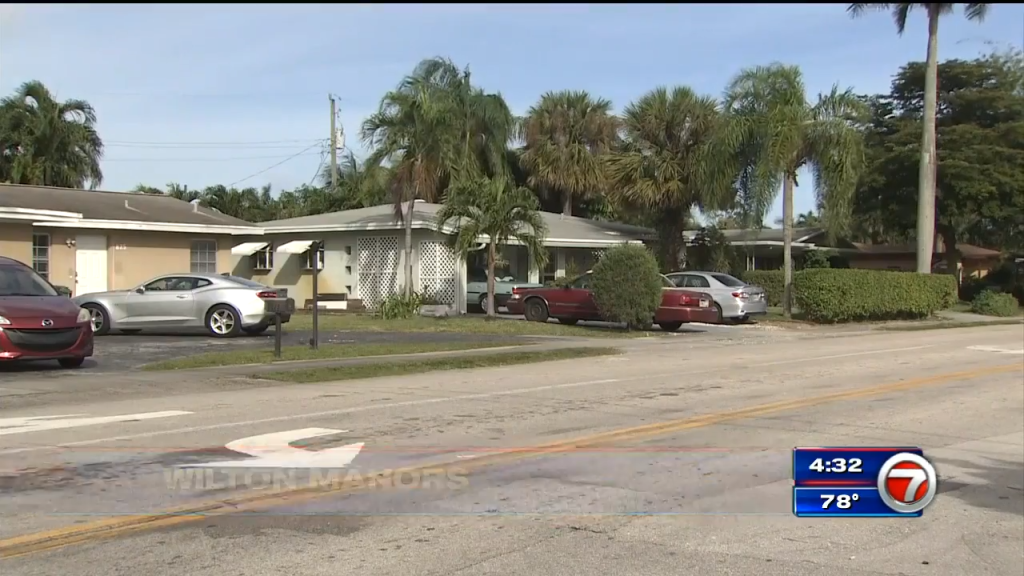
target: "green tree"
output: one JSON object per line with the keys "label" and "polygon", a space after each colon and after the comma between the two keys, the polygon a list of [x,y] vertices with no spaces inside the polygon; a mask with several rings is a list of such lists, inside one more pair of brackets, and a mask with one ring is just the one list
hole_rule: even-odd
{"label": "green tree", "polygon": [[773,65],[745,69],[731,81],[726,93],[726,107],[744,128],[746,144],[755,148],[753,178],[762,178],[772,185],[757,184],[756,189],[778,195],[778,188],[772,188],[781,179],[783,199],[784,314],[790,316],[792,306],[792,234],[794,218],[793,196],[799,170],[807,166],[812,170],[816,198],[823,225],[833,235],[847,228],[856,184],[864,163],[863,137],[856,124],[866,113],[864,103],[849,90],[841,91],[835,85],[829,93],[819,95],[815,103],[808,102],[801,72],[797,66]]}
{"label": "green tree", "polygon": [[529,185],[537,189],[542,196],[560,198],[562,205],[562,214],[572,216],[574,200],[587,199],[601,193],[605,187],[601,158],[611,150],[617,139],[617,120],[611,113],[611,101],[594,99],[585,91],[562,91],[545,93],[538,103],[529,110],[519,124],[519,137],[525,144],[519,160],[527,173]]}
{"label": "green tree", "polygon": [[[953,12],[956,4],[948,3],[918,4],[908,3],[850,3],[847,11],[855,18],[870,10],[882,10],[891,11],[898,32],[901,36],[905,30],[908,17],[914,9],[923,9],[928,15],[928,29],[926,71],[922,87],[924,94],[922,132],[919,156],[917,218],[917,273],[931,273],[931,267],[935,229],[935,209],[936,141],[936,105],[938,90],[938,27],[940,17]],[[983,20],[988,10],[989,3],[970,3],[962,5],[966,19],[979,21]]]}
{"label": "green tree", "polygon": [[541,268],[546,264],[547,252],[543,243],[546,228],[539,212],[537,199],[529,189],[517,186],[502,175],[491,178],[484,176],[472,181],[462,181],[450,189],[444,205],[435,217],[438,230],[443,232],[448,228],[455,228],[455,233],[451,236],[454,250],[464,258],[479,244],[481,238],[487,238],[487,315],[494,318],[496,309],[494,304],[495,282],[495,267],[498,257],[498,250],[513,240],[526,248],[534,264]]}
{"label": "green tree", "polygon": [[609,189],[623,204],[639,206],[654,214],[662,270],[667,271],[677,270],[684,243],[683,232],[692,209],[711,210],[724,208],[731,203],[735,192],[733,186],[738,168],[734,151],[740,140],[736,125],[721,113],[717,102],[713,97],[700,96],[688,87],[677,87],[671,90],[658,87],[624,109],[622,121],[624,136],[620,151],[607,157],[606,161]]}
{"label": "green tree", "polygon": [[737,266],[738,253],[721,231],[713,226],[699,228],[694,238],[692,246],[687,250],[687,269],[695,270],[730,273],[734,271]]}
{"label": "green tree", "polygon": [[97,114],[87,101],[74,99],[61,102],[39,81],[31,81],[23,84],[10,96],[0,100],[0,181],[19,184],[96,189],[103,179],[100,163],[103,153],[103,143],[95,128]]}
{"label": "green tree", "polygon": [[500,96],[486,93],[471,86],[469,70],[461,71],[448,59],[429,59],[420,63],[410,76],[406,77],[397,89],[386,94],[382,100],[379,111],[365,120],[361,130],[362,140],[373,150],[367,162],[371,167],[390,163],[391,177],[389,187],[397,218],[405,225],[405,294],[412,295],[412,218],[415,198],[431,201],[441,199],[452,184],[472,180],[488,173],[504,173],[505,151],[515,125],[514,118]]}
{"label": "green tree", "polygon": [[135,186],[130,192],[146,194],[160,195],[165,194],[163,190],[140,183]]}

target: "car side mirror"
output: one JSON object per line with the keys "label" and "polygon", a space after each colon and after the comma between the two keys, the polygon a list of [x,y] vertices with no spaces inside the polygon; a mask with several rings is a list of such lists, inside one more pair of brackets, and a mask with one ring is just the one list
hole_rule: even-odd
{"label": "car side mirror", "polygon": [[59,295],[68,297],[72,297],[72,292],[68,287],[64,286],[53,286]]}
{"label": "car side mirror", "polygon": [[133,291],[136,293],[141,294],[145,292],[145,287],[141,286],[139,287],[138,287]]}

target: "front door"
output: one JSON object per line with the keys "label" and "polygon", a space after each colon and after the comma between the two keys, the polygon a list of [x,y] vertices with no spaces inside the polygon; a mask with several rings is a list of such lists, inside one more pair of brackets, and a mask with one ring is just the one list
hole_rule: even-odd
{"label": "front door", "polygon": [[107,264],[107,238],[102,235],[78,235],[75,239],[75,265],[76,277],[74,289],[74,295],[102,292],[106,292],[108,275]]}
{"label": "front door", "polygon": [[195,324],[195,304],[193,294],[194,278],[176,276],[156,279],[143,286],[143,291],[130,293],[125,301],[126,318],[121,323],[135,327],[171,327]]}

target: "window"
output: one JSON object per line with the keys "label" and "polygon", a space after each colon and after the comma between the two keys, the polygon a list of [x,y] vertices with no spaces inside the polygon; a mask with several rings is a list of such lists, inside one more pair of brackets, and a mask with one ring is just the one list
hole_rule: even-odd
{"label": "window", "polygon": [[268,243],[266,246],[258,250],[252,254],[252,268],[255,270],[272,270],[274,265],[274,257],[273,244]]}
{"label": "window", "polygon": [[146,292],[173,291],[187,291],[192,290],[195,279],[184,277],[163,277],[150,282],[144,286]]}
{"label": "window", "polygon": [[572,286],[575,289],[582,289],[589,290],[591,287],[591,274],[585,274],[573,281]]}
{"label": "window", "polygon": [[738,279],[730,275],[726,274],[712,274],[711,276],[717,281],[727,287],[734,288],[742,287],[746,285],[745,283]]}
{"label": "window", "polygon": [[211,285],[212,283],[208,280],[200,278],[193,278],[192,288],[193,290]]}
{"label": "window", "polygon": [[663,288],[676,288],[675,283],[671,279],[664,275],[660,275],[661,282]]}
{"label": "window", "polygon": [[709,288],[710,284],[708,280],[702,276],[692,275],[684,275],[681,282],[677,280],[677,285],[684,288]]}
{"label": "window", "polygon": [[[319,243],[319,247],[316,251],[318,264],[318,270],[323,270],[324,264],[325,249],[323,243]],[[304,260],[304,269],[313,270],[313,249],[307,251],[303,254]]]}
{"label": "window", "polygon": [[50,235],[45,233],[33,233],[32,260],[32,267],[43,278],[49,280]]}
{"label": "window", "polygon": [[192,242],[190,257],[190,272],[197,273],[202,273],[215,274],[217,266],[217,246],[216,241],[210,240],[197,240]]}
{"label": "window", "polygon": [[57,296],[58,294],[54,288],[36,272],[26,266],[19,264],[0,265],[0,297],[17,295],[28,296]]}

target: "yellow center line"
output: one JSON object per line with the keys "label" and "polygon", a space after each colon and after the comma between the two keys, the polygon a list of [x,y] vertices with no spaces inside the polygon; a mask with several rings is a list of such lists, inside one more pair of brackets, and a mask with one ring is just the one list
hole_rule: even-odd
{"label": "yellow center line", "polygon": [[[393,475],[455,470],[465,473],[487,467],[535,457],[572,451],[578,448],[594,447],[613,442],[630,442],[737,420],[846,400],[852,400],[944,383],[1023,370],[1024,366],[1017,363],[974,370],[941,374],[818,396],[781,401],[750,407],[592,434],[571,440],[562,440],[526,448],[505,451],[464,460],[446,461],[392,470]],[[150,514],[119,517],[0,540],[0,558],[9,558],[31,554],[79,543],[85,543],[127,534],[151,528],[163,528],[207,518],[251,511],[285,504],[292,505],[327,495],[350,494],[364,489],[366,484],[340,483],[327,486],[316,486],[257,492],[228,499],[170,509]]]}

